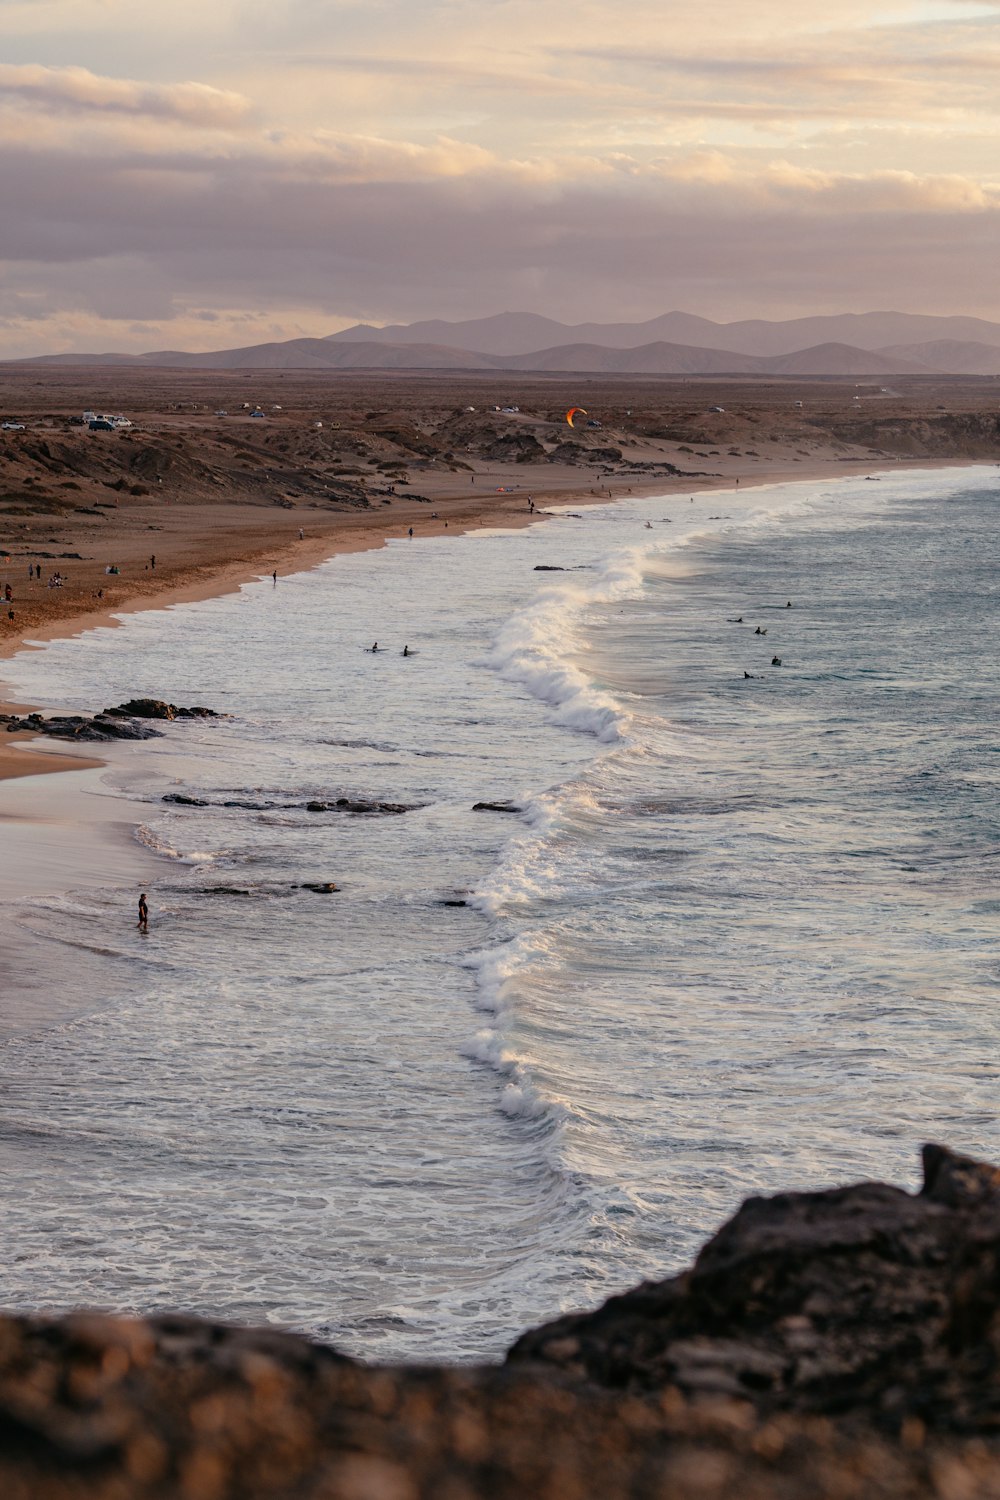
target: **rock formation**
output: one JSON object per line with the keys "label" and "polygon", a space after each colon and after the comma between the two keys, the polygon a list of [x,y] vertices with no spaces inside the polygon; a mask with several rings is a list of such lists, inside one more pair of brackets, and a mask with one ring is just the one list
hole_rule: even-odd
{"label": "rock formation", "polygon": [[36,711],[21,718],[13,714],[0,714],[0,722],[9,733],[25,732],[59,738],[92,741],[107,741],[117,739],[141,740],[159,736],[159,731],[151,727],[148,720],[209,719],[224,717],[213,710],[201,706],[179,707],[157,699],[131,699],[125,704],[107,708],[95,715],[52,715],[46,718]]}
{"label": "rock formation", "polygon": [[0,1491],[7,1500],[279,1500],[763,1500],[995,1500],[1000,1488],[1000,1171],[936,1147],[927,1147],[923,1190],[916,1196],[879,1183],[749,1200],[682,1275],[615,1297],[596,1312],[559,1319],[518,1339],[505,1365],[476,1368],[367,1367],[295,1336],[166,1316],[134,1321],[81,1313],[58,1319],[9,1316],[0,1320]]}

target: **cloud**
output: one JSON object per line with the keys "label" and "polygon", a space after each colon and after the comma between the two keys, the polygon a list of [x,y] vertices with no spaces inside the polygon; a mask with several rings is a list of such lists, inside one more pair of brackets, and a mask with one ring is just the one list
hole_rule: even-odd
{"label": "cloud", "polygon": [[954,174],[824,172],[781,157],[758,166],[719,151],[679,153],[644,162],[626,153],[515,162],[449,139],[424,147],[370,138],[288,137],[240,139],[223,152],[204,147],[82,156],[66,148],[0,152],[0,199],[9,207],[0,226],[0,255],[6,262],[6,355],[82,345],[209,348],[258,338],[239,314],[226,313],[215,326],[204,319],[213,307],[257,309],[270,337],[326,332],[356,318],[405,321],[423,315],[462,316],[523,304],[559,316],[644,316],[677,304],[714,316],[903,304],[946,311],[958,283],[981,312],[1000,312],[993,265],[1000,226],[1000,192]]}
{"label": "cloud", "polygon": [[[886,0],[875,26],[870,0],[844,0],[822,25],[795,0],[716,0],[707,11],[676,0],[576,0],[572,10],[531,0],[432,1],[218,0],[197,29],[192,0],[158,11],[90,0],[70,33],[68,2],[8,6],[23,28],[0,73],[0,351],[66,347],[210,347],[328,330],[361,317],[376,321],[471,315],[518,305],[568,318],[648,316],[674,304],[717,317],[896,305],[1000,314],[995,268],[1000,216],[996,147],[1000,128],[1000,32],[994,7],[957,0]],[[107,55],[125,72],[160,71],[147,81],[102,76]]]}
{"label": "cloud", "polygon": [[17,98],[48,111],[91,112],[114,115],[141,116],[212,128],[243,127],[251,113],[251,103],[240,94],[215,88],[201,83],[155,84],[99,76],[83,68],[0,64],[0,97]]}

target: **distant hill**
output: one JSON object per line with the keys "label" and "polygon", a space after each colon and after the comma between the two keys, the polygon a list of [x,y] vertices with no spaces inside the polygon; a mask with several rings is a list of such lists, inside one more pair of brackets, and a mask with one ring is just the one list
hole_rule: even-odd
{"label": "distant hill", "polygon": [[452,322],[437,320],[378,328],[360,324],[331,336],[328,342],[430,343],[500,355],[525,354],[569,344],[591,344],[609,348],[637,348],[660,341],[758,356],[788,354],[823,344],[838,343],[872,351],[900,345],[955,340],[1000,347],[1000,324],[966,316],[940,316],[886,312],[816,316],[783,321],[747,320],[724,324],[682,312],[670,312],[644,322],[564,324],[536,314],[513,312],[480,319]]}
{"label": "distant hill", "polygon": [[922,374],[935,373],[933,367],[907,356],[899,355],[888,356],[885,351],[871,351],[836,342],[828,342],[810,348],[798,350],[792,353],[769,357],[761,361],[772,373],[790,375],[853,375]]}
{"label": "distant hill", "polygon": [[906,358],[916,360],[934,369],[948,373],[992,375],[1000,375],[1000,347],[981,342],[950,339],[940,339],[923,343],[900,345],[883,349],[879,352],[889,358]]}
{"label": "distant hill", "polygon": [[573,344],[495,360],[510,370],[683,375],[775,374],[848,376],[912,373],[928,373],[931,367],[906,356],[889,357],[844,345],[829,343],[787,355],[764,357],[659,341],[637,348],[618,350],[591,344]]}
{"label": "distant hill", "polygon": [[496,362],[507,369],[546,372],[682,374],[760,373],[761,361],[735,353],[657,341],[637,348],[615,349],[588,343],[567,344],[530,353],[506,356]]}
{"label": "distant hill", "polygon": [[[584,340],[611,345],[613,340],[599,338],[537,314],[506,313],[455,323],[433,320],[410,325],[392,325],[382,328],[361,324],[329,336],[327,342],[423,343],[475,350],[497,355],[522,354],[568,342]],[[597,329],[601,325],[585,325],[590,329]],[[646,341],[636,338],[635,343]]]}
{"label": "distant hill", "polygon": [[201,369],[436,369],[472,369],[498,367],[498,360],[471,351],[420,344],[405,345],[353,343],[333,344],[326,339],[300,338],[294,340],[209,352],[158,351],[139,355],[109,354],[74,354],[43,356],[17,363],[36,366],[54,365],[163,367]]}
{"label": "distant hill", "polygon": [[[846,377],[944,373],[988,375],[1000,374],[1000,346],[977,340],[941,339],[871,348],[832,339],[775,353],[752,353],[739,349],[656,339],[637,345],[616,345],[587,340],[571,340],[511,353],[430,340],[388,339],[384,334],[409,330],[367,330],[371,337],[361,339],[361,324],[350,340],[342,333],[326,338],[301,338],[209,352],[159,351],[132,356],[119,353],[52,355],[17,363],[25,365],[121,366],[228,370],[249,369],[505,371],[669,375],[778,375]],[[535,335],[563,326],[533,315],[506,315],[476,321],[475,331],[498,342],[511,342],[534,329]],[[413,326],[429,333],[474,325],[427,323]],[[672,313],[652,323],[681,319],[701,324],[706,321]],[[802,328],[844,320],[810,319],[795,325]],[[910,315],[874,314],[867,317],[905,320]],[[612,328],[647,328],[653,325],[607,325]],[[918,319],[937,322],[975,321]],[[771,329],[787,325],[759,325]]]}

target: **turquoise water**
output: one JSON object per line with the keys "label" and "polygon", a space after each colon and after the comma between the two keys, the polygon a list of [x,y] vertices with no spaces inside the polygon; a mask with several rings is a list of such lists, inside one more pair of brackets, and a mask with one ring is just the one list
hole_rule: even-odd
{"label": "turquoise water", "polygon": [[[138,693],[211,704],[233,715],[221,724],[170,726],[163,740],[115,749],[103,785],[132,801],[138,835],[160,858],[147,941],[133,930],[131,888],[78,889],[10,908],[3,921],[39,967],[75,976],[77,1014],[3,1044],[0,1153],[8,1178],[5,1305],[171,1308],[296,1326],[370,1358],[492,1358],[525,1326],[678,1267],[747,1193],[875,1176],[912,1183],[922,1139],[997,1156],[997,861],[1000,854],[996,682],[997,471],[982,469],[781,487],[748,494],[632,501],[508,534],[398,544],[220,600],[128,617],[123,625],[17,657],[6,675],[25,700],[88,709]],[[339,798],[388,800],[409,810],[380,818],[306,807]],[[514,812],[472,811],[475,801],[512,801]],[[302,889],[335,880],[336,895]]]}

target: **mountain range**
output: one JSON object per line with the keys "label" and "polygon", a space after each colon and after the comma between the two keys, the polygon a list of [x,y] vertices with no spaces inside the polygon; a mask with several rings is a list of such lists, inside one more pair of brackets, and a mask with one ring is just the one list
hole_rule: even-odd
{"label": "mountain range", "polygon": [[459,322],[430,321],[380,327],[359,324],[323,338],[302,338],[210,352],[158,351],[145,354],[97,353],[50,355],[17,363],[32,365],[108,365],[211,369],[443,370],[665,375],[721,375],[874,376],[932,374],[1000,375],[1000,324],[965,316],[938,316],[889,312],[819,316],[782,321],[748,320],[724,324],[681,312],[671,312],[645,322],[567,325],[534,313],[509,313]]}

